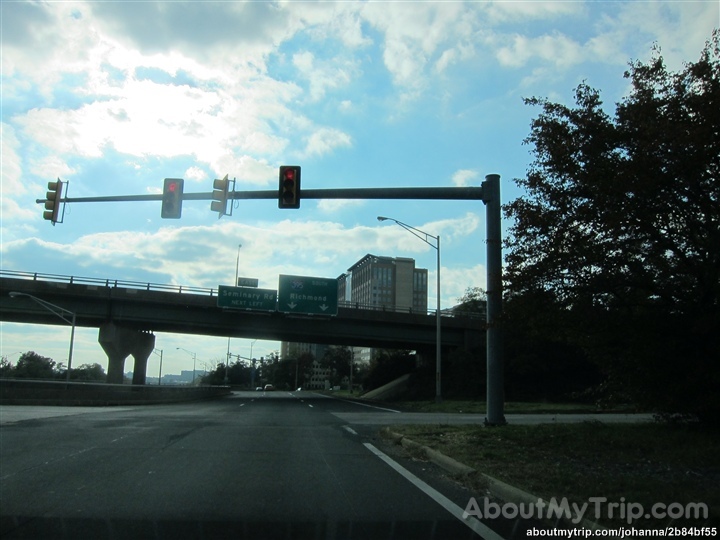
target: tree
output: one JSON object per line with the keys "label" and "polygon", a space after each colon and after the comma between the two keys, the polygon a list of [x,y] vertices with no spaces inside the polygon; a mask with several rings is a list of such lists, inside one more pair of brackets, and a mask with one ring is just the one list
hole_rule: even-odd
{"label": "tree", "polygon": [[13,376],[13,368],[12,364],[6,356],[2,356],[0,359],[0,378],[9,378]]}
{"label": "tree", "polygon": [[462,297],[456,299],[459,303],[453,310],[455,314],[461,314],[485,317],[487,312],[487,295],[485,290],[480,287],[468,287]]}
{"label": "tree", "polygon": [[41,356],[33,351],[29,351],[20,356],[13,372],[15,377],[20,378],[47,379],[53,379],[57,374],[55,361],[49,358]]}
{"label": "tree", "polygon": [[107,376],[102,366],[96,362],[92,364],[83,364],[76,368],[72,368],[70,376],[71,380],[95,381],[106,381]]}
{"label": "tree", "polygon": [[315,360],[314,355],[308,352],[304,352],[294,359],[296,372],[297,376],[296,387],[306,387],[312,378],[313,368],[313,363]]}
{"label": "tree", "polygon": [[331,386],[335,386],[340,385],[343,378],[350,376],[350,367],[352,352],[349,347],[328,347],[319,362],[320,366],[330,371],[328,376]]}
{"label": "tree", "polygon": [[582,83],[576,90],[574,108],[536,98],[527,99],[525,103],[542,108],[525,142],[534,146],[534,160],[525,179],[515,180],[528,194],[506,205],[506,214],[514,221],[507,244],[507,290],[525,305],[525,313],[540,328],[579,346],[603,367],[611,386],[643,404],[662,410],[710,415],[720,412],[720,350],[717,330],[720,326],[720,105],[720,33],[716,29],[697,63],[687,63],[680,72],[669,72],[657,47],[650,63],[631,62],[625,75],[633,86],[630,95],[616,106],[613,118],[603,110],[600,92]]}
{"label": "tree", "polygon": [[394,380],[408,373],[414,372],[416,361],[415,356],[408,351],[404,350],[379,350],[375,355],[371,361],[363,385],[365,389],[370,390],[377,388]]}

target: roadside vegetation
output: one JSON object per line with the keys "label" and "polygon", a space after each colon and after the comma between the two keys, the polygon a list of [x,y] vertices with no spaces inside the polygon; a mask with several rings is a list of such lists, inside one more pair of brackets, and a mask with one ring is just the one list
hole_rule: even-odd
{"label": "roadside vegetation", "polygon": [[[632,523],[637,527],[661,528],[673,522],[675,526],[720,526],[720,453],[720,431],[700,425],[656,423],[632,424],[606,424],[598,422],[588,422],[580,424],[510,425],[499,428],[442,425],[426,426],[393,426],[392,431],[437,450],[479,471],[457,480],[478,496],[484,495],[486,483],[481,473],[491,476],[547,501],[567,497],[568,501],[583,504],[593,497],[604,497],[609,502],[640,503],[648,514],[656,503],[671,504],[705,503],[709,510],[708,519],[647,519],[643,517]],[[602,525],[615,528],[628,525],[627,516],[623,519],[618,516],[619,506],[615,508],[615,519],[609,519],[605,505],[597,521]],[[594,507],[592,502],[585,517],[595,522]]]}
{"label": "roadside vegetation", "polygon": [[[8,378],[46,380],[60,379],[65,380],[67,376],[67,367],[62,363],[57,363],[52,359],[41,355],[33,351],[29,351],[21,354],[14,366],[6,357],[0,358],[0,378]],[[83,364],[70,369],[70,380],[79,381],[105,382],[107,376],[102,366],[97,363]]]}

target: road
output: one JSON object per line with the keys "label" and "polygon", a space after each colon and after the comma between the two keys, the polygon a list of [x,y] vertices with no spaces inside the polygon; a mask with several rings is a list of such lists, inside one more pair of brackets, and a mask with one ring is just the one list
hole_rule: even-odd
{"label": "road", "polygon": [[388,443],[377,438],[377,427],[348,422],[342,416],[355,413],[384,415],[397,413],[306,392],[235,392],[230,398],[185,404],[71,410],[67,408],[47,409],[44,414],[12,416],[9,406],[4,409],[0,434],[0,538],[111,538],[346,539],[427,539],[504,538],[489,527],[505,531],[511,524],[501,522],[485,524],[473,517],[463,520],[461,515],[472,495],[425,463],[389,455]]}

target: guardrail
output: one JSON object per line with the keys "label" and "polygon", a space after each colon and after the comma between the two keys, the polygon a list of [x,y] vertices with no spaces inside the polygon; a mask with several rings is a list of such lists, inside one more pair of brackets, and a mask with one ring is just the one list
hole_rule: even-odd
{"label": "guardrail", "polygon": [[18,279],[39,280],[73,284],[81,284],[101,286],[110,288],[119,287],[151,291],[159,291],[183,293],[202,294],[212,296],[217,296],[217,290],[212,288],[152,283],[146,283],[134,281],[71,276],[54,274],[5,270],[0,270],[0,277],[10,277]]}
{"label": "guardrail", "polygon": [[[218,293],[217,289],[212,288],[165,284],[112,279],[72,276],[34,272],[4,270],[0,269],[0,277],[5,277],[37,281],[41,280],[60,283],[92,285],[113,288],[121,287],[139,290],[198,294],[216,297]],[[435,310],[428,310],[424,312],[420,312],[410,307],[403,307],[381,306],[348,301],[340,301],[337,306],[341,308],[380,311],[395,313],[413,313],[431,315],[435,315]],[[485,318],[485,314],[450,310],[441,310],[441,317]]]}

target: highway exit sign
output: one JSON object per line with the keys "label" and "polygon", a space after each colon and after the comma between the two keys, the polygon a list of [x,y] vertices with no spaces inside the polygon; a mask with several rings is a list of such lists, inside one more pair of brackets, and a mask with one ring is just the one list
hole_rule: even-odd
{"label": "highway exit sign", "polygon": [[257,288],[259,284],[258,278],[238,277],[236,285],[239,287],[250,287]]}
{"label": "highway exit sign", "polygon": [[338,284],[337,279],[305,276],[280,275],[278,290],[278,311],[293,313],[329,315],[337,315],[338,307]]}
{"label": "highway exit sign", "polygon": [[273,290],[250,287],[237,287],[218,285],[217,307],[263,311],[276,311],[277,291]]}

